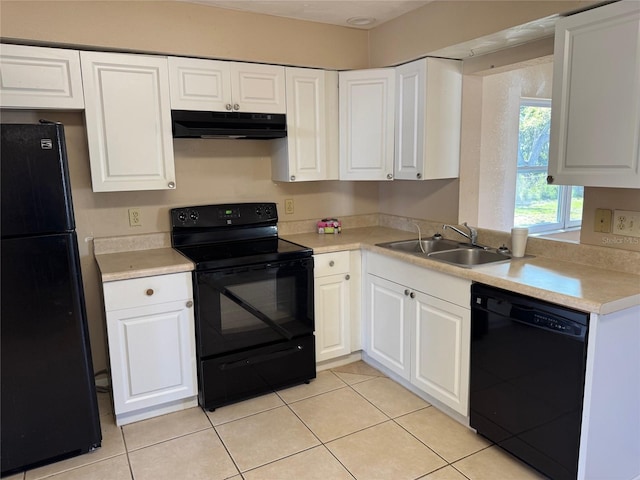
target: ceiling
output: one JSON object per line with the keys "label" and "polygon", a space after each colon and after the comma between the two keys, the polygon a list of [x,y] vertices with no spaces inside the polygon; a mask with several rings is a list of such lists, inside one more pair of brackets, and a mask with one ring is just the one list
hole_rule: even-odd
{"label": "ceiling", "polygon": [[363,29],[370,29],[429,3],[434,0],[281,0],[181,0],[190,2],[223,8],[297,19]]}
{"label": "ceiling", "polygon": [[[371,29],[397,17],[437,0],[267,0],[178,0],[186,2],[201,4],[215,7],[297,19],[362,29]],[[444,48],[427,54],[434,56],[463,59],[482,55],[553,35],[555,24],[559,15],[553,15],[466,42]],[[371,23],[359,24],[358,19],[371,19]]]}

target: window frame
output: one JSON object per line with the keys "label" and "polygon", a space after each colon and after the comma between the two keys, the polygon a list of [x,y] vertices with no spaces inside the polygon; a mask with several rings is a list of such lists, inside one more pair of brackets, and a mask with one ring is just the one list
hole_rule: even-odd
{"label": "window frame", "polygon": [[[573,190],[573,186],[569,185],[555,185],[558,190],[558,201],[557,209],[559,221],[541,224],[526,226],[530,233],[550,233],[558,231],[577,230],[581,229],[582,217],[578,220],[571,220],[571,203]],[[551,99],[543,98],[521,97],[518,112],[520,111],[523,106],[544,107],[551,109]],[[516,191],[517,189],[517,178],[519,173],[524,172],[543,172],[548,174],[548,167],[538,166],[531,166],[519,167],[516,165]],[[516,196],[514,199],[514,226],[515,220]],[[520,115],[518,115],[518,132],[520,132]],[[516,164],[518,160],[518,152],[516,155]],[[521,144],[518,140],[518,149]]]}

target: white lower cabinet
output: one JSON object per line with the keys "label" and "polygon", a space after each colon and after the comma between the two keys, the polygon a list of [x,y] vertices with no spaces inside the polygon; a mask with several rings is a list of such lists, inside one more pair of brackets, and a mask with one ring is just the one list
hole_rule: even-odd
{"label": "white lower cabinet", "polygon": [[412,309],[415,313],[412,324],[411,365],[411,383],[466,417],[468,411],[470,336],[470,309],[457,305],[417,292]]}
{"label": "white lower cabinet", "polygon": [[354,346],[354,340],[360,332],[353,332],[354,326],[360,323],[358,303],[360,303],[359,288],[359,267],[352,264],[352,258],[355,254],[359,260],[359,252],[344,251],[317,255],[314,256],[314,274],[316,361],[321,362],[349,354],[359,348],[359,344]]}
{"label": "white lower cabinet", "polygon": [[415,266],[376,254],[369,254],[366,261],[367,265],[364,350],[367,355],[429,396],[464,416],[468,415],[469,362],[470,342],[470,281]]}
{"label": "white lower cabinet", "polygon": [[409,307],[408,298],[404,293],[407,289],[403,286],[373,275],[367,275],[368,309],[366,313],[368,324],[366,329],[365,350],[367,354],[404,379],[410,380],[410,332],[411,318],[407,311]]}
{"label": "white lower cabinet", "polygon": [[195,362],[195,341],[191,277],[189,272],[110,282],[103,284],[115,418],[118,426],[197,405],[197,384]]}

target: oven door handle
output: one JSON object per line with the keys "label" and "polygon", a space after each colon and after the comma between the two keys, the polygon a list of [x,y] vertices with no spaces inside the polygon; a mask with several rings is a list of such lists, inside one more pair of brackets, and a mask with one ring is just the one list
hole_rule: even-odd
{"label": "oven door handle", "polygon": [[244,309],[262,321],[288,340],[292,340],[294,336],[288,331],[276,323],[270,318],[262,312],[261,312],[240,297],[224,287],[213,284],[211,286]]}
{"label": "oven door handle", "polygon": [[287,356],[303,350],[303,345],[297,345],[293,347],[271,353],[250,357],[234,362],[224,363],[219,366],[220,370],[228,370],[236,368],[245,367],[252,365],[266,362],[278,358]]}

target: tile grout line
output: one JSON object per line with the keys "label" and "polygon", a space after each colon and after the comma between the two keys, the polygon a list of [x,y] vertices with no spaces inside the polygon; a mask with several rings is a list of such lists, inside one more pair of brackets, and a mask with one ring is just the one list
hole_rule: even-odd
{"label": "tile grout line", "polygon": [[[229,450],[228,447],[222,438],[217,430],[215,424],[214,426],[212,420],[207,413],[204,408],[199,405],[198,406],[203,412],[208,421],[212,428],[216,436],[219,440],[227,454],[228,455],[241,478],[244,479],[244,477],[236,461]],[[226,478],[233,478],[236,474],[232,476]]]}

